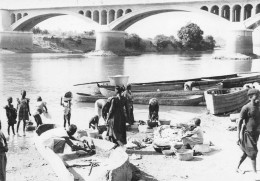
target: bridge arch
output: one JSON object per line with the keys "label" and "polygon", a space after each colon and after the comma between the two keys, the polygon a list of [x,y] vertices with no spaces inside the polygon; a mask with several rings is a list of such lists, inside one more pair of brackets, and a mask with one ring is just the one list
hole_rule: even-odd
{"label": "bridge arch", "polygon": [[242,20],[245,20],[251,17],[252,16],[252,12],[253,6],[250,4],[248,4],[244,6],[244,19]]}
{"label": "bridge arch", "polygon": [[205,14],[205,15],[210,17],[211,18],[216,19],[223,22],[223,23],[227,23],[227,27],[229,22],[227,19],[221,18],[221,16],[216,16],[216,15],[202,9],[198,9],[186,7],[179,6],[157,7],[158,6],[154,7],[139,9],[138,11],[134,11],[130,13],[126,14],[122,17],[115,20],[108,25],[109,30],[123,31],[135,23],[143,19],[153,15],[169,12],[179,11],[186,12],[193,12],[201,14]]}
{"label": "bridge arch", "polygon": [[237,4],[238,5],[234,5],[232,11],[232,16],[233,14],[232,18],[233,17],[232,21],[235,22],[239,22],[241,18],[241,6]]}
{"label": "bridge arch", "polygon": [[230,21],[230,13],[231,15],[230,10],[230,6],[228,5],[224,5],[223,7],[222,5],[221,12],[221,17],[222,17]]}
{"label": "bridge arch", "polygon": [[22,18],[17,21],[13,21],[15,18],[15,14],[11,15],[11,16],[13,24],[11,25],[11,29],[14,31],[29,31],[35,26],[43,21],[57,16],[68,15],[69,15],[80,18],[89,23],[96,24],[95,22],[88,18],[87,18],[76,12],[61,10],[52,10],[46,11],[47,10],[43,11],[32,12],[28,14]]}
{"label": "bridge arch", "polygon": [[218,15],[219,15],[219,7],[216,5],[214,5],[211,9],[211,13]]}

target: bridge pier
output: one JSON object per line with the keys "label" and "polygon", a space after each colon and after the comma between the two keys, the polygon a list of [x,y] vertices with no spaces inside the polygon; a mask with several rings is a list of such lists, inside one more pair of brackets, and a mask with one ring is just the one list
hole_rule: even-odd
{"label": "bridge pier", "polygon": [[109,31],[105,30],[107,31],[97,31],[96,34],[96,45],[95,50],[100,50],[116,52],[117,51],[124,51],[125,49],[125,38],[124,40],[125,32],[123,31]]}
{"label": "bridge pier", "polygon": [[254,30],[253,35],[253,50],[254,54],[259,55],[260,55],[260,31],[258,28]]}
{"label": "bridge pier", "polygon": [[11,28],[11,17],[8,10],[5,10],[1,9],[0,12],[0,48],[9,49],[15,49],[28,48],[32,48],[33,46],[33,36],[32,32],[24,32],[12,31]]}
{"label": "bridge pier", "polygon": [[234,29],[236,30],[231,30],[229,34],[228,35],[226,46],[226,49],[228,53],[238,53],[248,55],[253,54],[253,44],[252,33],[253,31],[249,29]]}

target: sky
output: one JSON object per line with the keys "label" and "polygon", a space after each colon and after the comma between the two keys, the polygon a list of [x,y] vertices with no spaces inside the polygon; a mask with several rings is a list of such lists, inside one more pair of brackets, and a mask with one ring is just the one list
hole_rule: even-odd
{"label": "sky", "polygon": [[[202,15],[193,13],[185,12],[172,12],[168,13],[164,13],[156,15],[151,16],[140,21],[134,24],[127,29],[126,30],[127,33],[134,33],[138,34],[141,38],[153,38],[157,35],[162,34],[169,36],[172,35],[177,36],[177,32],[181,27],[186,25],[189,22],[195,23],[199,25],[202,30],[204,31],[204,35],[212,35],[215,37],[220,37],[224,38],[225,33],[225,29],[218,23],[214,20],[209,17],[206,17]],[[79,32],[89,31],[95,29],[94,25],[89,24],[82,20],[72,16],[65,15],[63,16],[55,17],[47,20],[37,25],[39,27],[43,29],[52,30],[72,31]]]}

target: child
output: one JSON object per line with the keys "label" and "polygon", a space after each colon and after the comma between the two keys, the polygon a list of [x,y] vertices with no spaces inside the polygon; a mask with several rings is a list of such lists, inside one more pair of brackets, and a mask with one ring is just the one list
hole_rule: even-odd
{"label": "child", "polygon": [[202,121],[198,118],[195,118],[194,121],[194,125],[190,126],[190,130],[186,132],[186,133],[182,138],[183,145],[187,148],[188,146],[188,148],[192,148],[197,144],[203,144],[204,138],[203,131],[200,126],[201,122]]}
{"label": "child", "polygon": [[1,130],[1,120],[0,123],[0,180],[2,181],[6,181],[6,168],[7,160],[6,153],[8,150],[8,145],[5,137],[2,131]]}
{"label": "child", "polygon": [[7,105],[3,108],[6,109],[6,114],[8,121],[8,135],[10,135],[10,127],[12,127],[13,135],[15,135],[14,126],[15,123],[16,125],[17,111],[13,106],[12,104],[12,100],[13,102],[12,97],[10,97],[6,100],[8,101],[8,105]]}
{"label": "child", "polygon": [[72,98],[72,94],[71,92],[67,92],[64,97],[63,99],[61,96],[61,104],[60,102],[61,106],[65,107],[64,108],[64,126],[66,129],[66,122],[68,122],[69,127],[70,125],[71,111],[71,107],[72,103],[71,102]]}
{"label": "child", "polygon": [[41,97],[40,96],[37,98],[36,111],[34,115],[33,114],[36,123],[37,125],[37,127],[42,124],[42,120],[40,115],[45,111],[47,113],[48,113],[47,106],[46,107],[46,102],[43,102]]}

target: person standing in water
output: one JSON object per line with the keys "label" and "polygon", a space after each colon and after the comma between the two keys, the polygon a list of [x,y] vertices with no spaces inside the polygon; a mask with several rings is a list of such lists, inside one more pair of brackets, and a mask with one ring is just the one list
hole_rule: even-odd
{"label": "person standing in water", "polygon": [[19,130],[20,122],[23,121],[23,131],[25,137],[25,132],[26,120],[29,120],[29,116],[31,116],[29,102],[30,101],[27,97],[26,99],[26,92],[27,91],[23,90],[21,92],[22,97],[21,100],[17,99],[18,104],[17,105],[18,118],[17,131],[18,136],[19,134]]}
{"label": "person standing in water", "polygon": [[259,98],[260,94],[259,90],[255,89],[249,89],[248,91],[248,95],[250,102],[243,106],[240,113],[240,118],[238,124],[238,139],[237,143],[240,147],[243,153],[238,164],[237,168],[237,172],[243,172],[239,169],[241,165],[248,156],[251,159],[253,170],[257,178],[256,159],[258,151],[257,144],[259,136],[260,130],[260,115]]}
{"label": "person standing in water", "polygon": [[47,110],[46,102],[43,102],[41,97],[39,96],[37,99],[36,107],[36,111],[33,116],[34,116],[35,121],[37,125],[37,127],[42,124],[43,124],[42,121],[41,117],[40,115],[44,112],[48,113],[48,108]]}
{"label": "person standing in water", "polygon": [[65,107],[64,108],[64,114],[63,119],[64,117],[64,128],[66,128],[66,124],[67,122],[69,127],[70,126],[71,112],[71,108],[72,102],[71,104],[72,98],[72,94],[71,92],[67,92],[64,97],[65,98],[61,98],[61,104],[60,102],[61,106]]}
{"label": "person standing in water", "polygon": [[14,135],[15,135],[14,124],[16,124],[17,112],[17,111],[13,106],[12,101],[13,101],[12,97],[10,97],[6,100],[8,101],[8,105],[7,105],[3,108],[6,110],[6,114],[8,122],[8,135],[10,135],[10,127],[12,128],[13,134]]}

